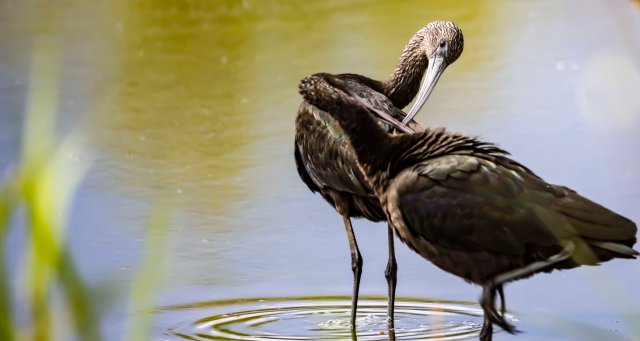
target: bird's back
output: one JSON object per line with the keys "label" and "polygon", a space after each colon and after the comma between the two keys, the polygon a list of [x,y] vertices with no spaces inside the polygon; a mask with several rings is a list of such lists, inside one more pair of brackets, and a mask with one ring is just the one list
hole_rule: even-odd
{"label": "bird's back", "polygon": [[432,140],[431,151],[440,150],[442,155],[435,154],[411,164],[401,160],[394,161],[406,166],[390,182],[383,201],[388,207],[392,221],[398,229],[399,235],[409,246],[442,268],[475,283],[480,283],[499,274],[545,259],[559,252],[570,242],[576,247],[572,259],[543,270],[549,271],[555,268],[569,268],[584,264],[594,264],[616,258],[631,258],[636,254],[631,248],[636,241],[637,227],[633,222],[581,196],[570,188],[548,184],[529,170],[507,157],[504,152],[486,143],[476,148],[469,141],[478,141],[472,138],[460,136],[464,143],[455,138],[443,138]]}

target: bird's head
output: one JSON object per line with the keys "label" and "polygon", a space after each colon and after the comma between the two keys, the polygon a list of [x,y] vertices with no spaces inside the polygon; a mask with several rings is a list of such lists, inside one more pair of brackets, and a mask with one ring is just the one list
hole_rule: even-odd
{"label": "bird's head", "polygon": [[460,56],[463,50],[464,44],[464,40],[462,32],[458,26],[451,22],[445,21],[433,21],[421,30],[423,35],[423,45],[424,51],[430,62],[438,57],[442,58],[445,64],[449,65],[456,61]]}
{"label": "bird's head", "polygon": [[448,66],[456,61],[460,56],[463,50],[464,40],[462,32],[458,26],[451,22],[445,21],[435,21],[430,23],[416,34],[421,37],[419,48],[421,53],[425,54],[428,61],[428,66],[421,86],[414,104],[403,121],[405,124],[412,120],[425,103],[441,75]]}

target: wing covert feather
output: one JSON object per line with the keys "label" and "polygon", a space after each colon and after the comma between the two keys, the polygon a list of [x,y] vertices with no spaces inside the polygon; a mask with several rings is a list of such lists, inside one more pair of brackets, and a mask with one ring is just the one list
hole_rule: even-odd
{"label": "wing covert feather", "polygon": [[503,157],[487,159],[471,155],[447,155],[421,163],[407,172],[414,172],[414,183],[398,185],[398,206],[412,233],[433,243],[447,247],[472,251],[483,250],[509,254],[521,255],[533,248],[559,246],[565,240],[580,238],[598,238],[606,236],[607,240],[625,240],[635,236],[635,225],[626,219],[580,196],[576,192],[564,187],[547,184],[534,174]]}

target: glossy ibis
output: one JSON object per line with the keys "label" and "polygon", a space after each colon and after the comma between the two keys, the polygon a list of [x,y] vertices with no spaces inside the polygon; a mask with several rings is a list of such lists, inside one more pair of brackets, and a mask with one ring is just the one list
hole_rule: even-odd
{"label": "glossy ibis", "polygon": [[[348,238],[354,275],[351,318],[351,325],[355,327],[355,320],[362,264],[362,259],[351,224],[350,217],[363,217],[375,222],[387,220],[378,199],[368,185],[356,162],[354,154],[337,122],[326,112],[303,100],[299,109],[296,121],[295,148],[295,159],[298,172],[302,180],[312,192],[319,192],[336,210],[342,216]],[[423,129],[411,120],[424,104],[443,71],[460,56],[463,49],[463,36],[459,28],[451,22],[436,21],[429,24],[417,32],[406,46],[400,58],[398,65],[387,81],[379,81],[355,74],[343,74],[335,76],[344,81],[358,99],[370,106],[378,108],[379,119],[387,123],[387,127],[394,131],[408,132]],[[389,288],[389,321],[393,327],[393,309],[397,269],[394,252],[393,229],[388,226],[389,260],[385,274]],[[418,92],[417,100],[407,116],[399,109],[409,104]],[[425,79],[420,86],[423,75]]]}
{"label": "glossy ibis", "polygon": [[637,227],[634,222],[582,196],[568,188],[547,183],[526,167],[509,158],[507,152],[494,145],[469,136],[447,132],[443,129],[427,129],[421,132],[392,135],[380,127],[370,114],[379,109],[366,106],[351,95],[351,89],[343,79],[327,74],[317,74],[306,78],[300,83],[300,91],[305,100],[328,113],[338,121],[351,145],[362,173],[380,201],[388,220],[402,241],[415,251],[442,269],[484,288],[480,303],[484,313],[484,323],[480,336],[481,340],[492,340],[493,323],[510,333],[518,332],[496,308],[496,295],[505,283],[530,276],[536,273],[596,264],[615,258],[635,258],[639,253],[631,248],[636,242]]}

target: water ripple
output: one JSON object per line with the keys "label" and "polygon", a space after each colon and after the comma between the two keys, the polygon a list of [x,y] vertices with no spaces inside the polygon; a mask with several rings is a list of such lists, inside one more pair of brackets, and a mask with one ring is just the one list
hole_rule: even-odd
{"label": "water ripple", "polygon": [[[173,322],[165,335],[178,339],[195,340],[231,340],[254,341],[289,340],[321,340],[354,339],[349,326],[350,308],[350,297],[294,297],[286,298],[249,299],[217,301],[162,307],[160,313]],[[400,340],[436,339],[443,340],[456,340],[477,338],[481,328],[483,314],[481,309],[476,303],[411,299],[398,299],[396,303],[395,316],[395,339]],[[384,297],[364,297],[360,299],[356,325],[357,340],[390,340],[387,325],[387,303]],[[186,313],[190,316],[177,323],[171,314]]]}

